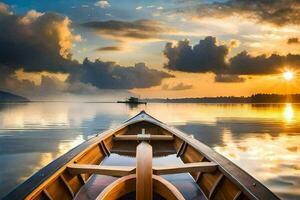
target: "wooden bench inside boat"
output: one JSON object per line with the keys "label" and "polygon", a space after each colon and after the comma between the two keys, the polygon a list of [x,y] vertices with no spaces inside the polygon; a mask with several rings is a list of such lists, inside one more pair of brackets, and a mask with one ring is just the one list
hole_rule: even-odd
{"label": "wooden bench inside boat", "polygon": [[[110,166],[98,165],[76,164],[70,164],[67,168],[68,172],[73,175],[86,174],[94,174],[118,177],[122,177],[115,180],[104,189],[96,199],[118,199],[132,192],[136,191],[136,199],[141,200],[152,200],[154,192],[155,193],[166,199],[185,199],[176,187],[171,183],[159,175],[184,173],[191,172],[214,172],[217,168],[217,164],[210,162],[203,162],[183,164],[179,165],[163,166],[152,167],[152,146],[145,141],[152,141],[149,138],[156,140],[162,139],[163,140],[173,140],[173,136],[159,136],[151,137],[145,134],[134,135],[118,137],[113,137],[122,140],[132,140],[143,141],[137,146],[136,153],[136,166]],[[79,200],[83,198],[80,192],[77,196]],[[82,191],[86,193],[86,190]]]}

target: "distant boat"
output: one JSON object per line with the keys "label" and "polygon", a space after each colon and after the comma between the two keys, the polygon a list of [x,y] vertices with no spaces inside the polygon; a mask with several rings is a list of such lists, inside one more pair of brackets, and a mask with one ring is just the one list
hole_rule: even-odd
{"label": "distant boat", "polygon": [[32,200],[45,199],[49,200],[64,199],[96,199],[100,200],[131,199],[143,200],[160,199],[174,200],[195,199],[230,200],[278,200],[279,198],[257,180],[224,157],[201,142],[175,128],[171,127],[142,111],[116,128],[97,135],[81,144],[43,168],[7,195],[3,200],[14,200],[21,199]]}
{"label": "distant boat", "polygon": [[144,101],[140,101],[139,98],[135,97],[131,97],[126,100],[124,101],[117,101],[117,103],[121,103],[134,104],[146,104],[148,103]]}

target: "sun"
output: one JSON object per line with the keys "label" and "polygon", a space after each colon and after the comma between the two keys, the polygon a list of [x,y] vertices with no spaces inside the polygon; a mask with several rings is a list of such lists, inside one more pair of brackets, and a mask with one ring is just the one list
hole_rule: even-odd
{"label": "sun", "polygon": [[288,81],[292,80],[294,76],[294,73],[290,71],[285,71],[283,74],[283,78]]}

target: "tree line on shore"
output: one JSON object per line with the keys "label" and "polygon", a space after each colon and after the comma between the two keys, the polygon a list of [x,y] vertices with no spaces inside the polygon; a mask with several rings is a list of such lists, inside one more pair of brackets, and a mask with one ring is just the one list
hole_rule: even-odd
{"label": "tree line on shore", "polygon": [[210,97],[188,98],[180,98],[172,99],[166,98],[162,98],[144,99],[146,100],[144,101],[156,103],[154,102],[161,103],[300,103],[300,94],[289,94],[285,95],[281,94],[253,94],[255,95],[247,96],[242,96],[238,97],[234,96],[226,96]]}

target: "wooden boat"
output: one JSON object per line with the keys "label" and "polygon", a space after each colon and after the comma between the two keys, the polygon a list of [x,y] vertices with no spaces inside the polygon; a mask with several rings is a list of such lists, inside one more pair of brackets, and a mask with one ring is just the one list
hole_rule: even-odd
{"label": "wooden boat", "polygon": [[220,200],[277,199],[279,198],[263,185],[237,166],[207,146],[178,130],[163,123],[143,111],[113,130],[109,130],[81,144],[39,171],[8,194],[4,199],[8,200],[21,199],[47,199],[51,200],[62,199],[135,199],[141,200],[160,199],[213,199]]}

